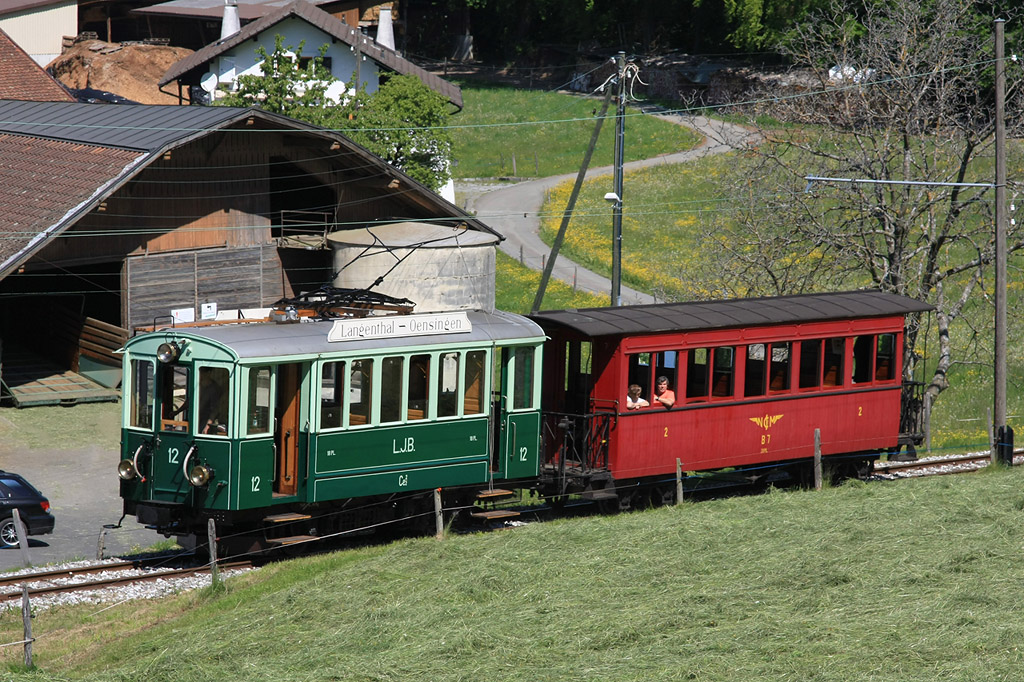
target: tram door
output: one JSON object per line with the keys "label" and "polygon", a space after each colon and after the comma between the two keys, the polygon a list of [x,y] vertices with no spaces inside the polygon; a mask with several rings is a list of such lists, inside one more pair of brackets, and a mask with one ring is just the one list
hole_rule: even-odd
{"label": "tram door", "polygon": [[275,419],[275,473],[273,493],[277,495],[293,495],[297,493],[299,476],[300,428],[302,411],[301,392],[303,365],[295,363],[279,365],[277,371],[277,389]]}
{"label": "tram door", "polygon": [[500,358],[494,369],[501,374],[495,377],[494,386],[501,386],[496,408],[498,431],[492,458],[492,471],[497,478],[519,478],[537,475],[540,426],[540,416],[537,407],[534,387],[536,348],[529,346],[500,348]]}

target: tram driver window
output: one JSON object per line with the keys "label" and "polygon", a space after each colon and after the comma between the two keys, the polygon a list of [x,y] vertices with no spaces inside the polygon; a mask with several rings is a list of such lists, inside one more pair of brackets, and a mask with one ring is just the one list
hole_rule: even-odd
{"label": "tram driver window", "polygon": [[697,348],[687,351],[686,396],[687,400],[699,400],[708,398],[709,388],[709,376],[711,351],[707,348]]}
{"label": "tram driver window", "polygon": [[399,356],[387,357],[382,360],[380,402],[380,423],[399,422],[402,417],[402,407],[403,373],[404,358]]}
{"label": "tram driver window", "polygon": [[188,368],[180,365],[162,365],[160,375],[161,431],[187,431],[189,426],[188,416],[190,372]]}
{"label": "tram driver window", "polygon": [[853,345],[853,356],[852,377],[853,383],[863,383],[870,382],[873,377],[873,365],[874,335],[863,335],[855,337]]}
{"label": "tram driver window", "polygon": [[340,428],[342,424],[343,399],[345,386],[345,363],[342,361],[325,363],[322,370],[320,392],[321,428]]}
{"label": "tram driver window", "polygon": [[254,367],[249,369],[248,385],[247,418],[247,435],[269,434],[270,418],[270,399],[271,371],[269,367]]}
{"label": "tram driver window", "polygon": [[452,352],[440,354],[437,370],[437,418],[457,416],[458,412],[458,385],[459,363],[459,353]]}
{"label": "tram driver window", "polygon": [[351,360],[349,384],[349,426],[365,425],[370,422],[373,393],[372,387],[373,363],[372,359]]}
{"label": "tram driver window", "polygon": [[428,402],[430,367],[430,355],[414,355],[409,358],[408,389],[407,420],[420,420],[428,417]]}
{"label": "tram driver window", "polygon": [[142,360],[132,360],[131,375],[132,386],[130,412],[130,426],[139,428],[152,429],[153,425],[154,379],[154,362]]}
{"label": "tram driver window", "polygon": [[230,374],[226,368],[210,367],[200,367],[199,372],[198,401],[199,410],[198,415],[199,432],[204,435],[227,435],[227,428],[229,421],[229,386]]}

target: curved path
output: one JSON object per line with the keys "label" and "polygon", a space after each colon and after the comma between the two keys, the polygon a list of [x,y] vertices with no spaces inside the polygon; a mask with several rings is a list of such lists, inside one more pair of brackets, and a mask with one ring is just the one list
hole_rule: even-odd
{"label": "curved path", "polygon": [[[511,186],[487,192],[477,198],[466,208],[505,237],[501,249],[516,259],[522,258],[525,265],[541,271],[551,248],[539,238],[540,221],[539,214],[547,191],[563,182],[574,181],[578,173],[571,173],[518,183]],[[704,141],[694,149],[626,163],[623,168],[628,171],[651,166],[692,161],[708,155],[723,153],[745,146],[756,139],[756,134],[741,126],[700,116],[684,116],[673,114],[657,114],[663,119],[692,128],[704,137]],[[599,295],[610,295],[611,280],[577,265],[560,254],[553,271],[554,277],[583,290]],[[623,285],[621,289],[622,304],[656,303],[654,296],[634,290]],[[586,179],[614,173],[612,165],[588,169]],[[628,207],[628,187],[624,201]]]}

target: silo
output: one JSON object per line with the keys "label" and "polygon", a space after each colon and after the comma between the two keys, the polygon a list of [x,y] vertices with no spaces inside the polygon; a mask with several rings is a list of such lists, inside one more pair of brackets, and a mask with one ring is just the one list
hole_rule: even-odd
{"label": "silo", "polygon": [[[328,236],[334,255],[335,286],[345,288],[370,288],[374,291],[400,298],[406,298],[416,303],[415,312],[432,312],[452,310],[475,310],[493,311],[495,303],[495,267],[497,236],[489,233],[466,229],[465,224],[449,225],[415,222],[372,224],[364,228],[336,231]],[[379,277],[381,282],[374,286]]]}

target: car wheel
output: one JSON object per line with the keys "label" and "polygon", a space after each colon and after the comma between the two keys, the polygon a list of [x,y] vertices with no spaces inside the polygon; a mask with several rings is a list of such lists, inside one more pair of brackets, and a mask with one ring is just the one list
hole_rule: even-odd
{"label": "car wheel", "polygon": [[17,547],[19,543],[15,523],[13,517],[9,517],[0,522],[0,545],[8,548]]}

